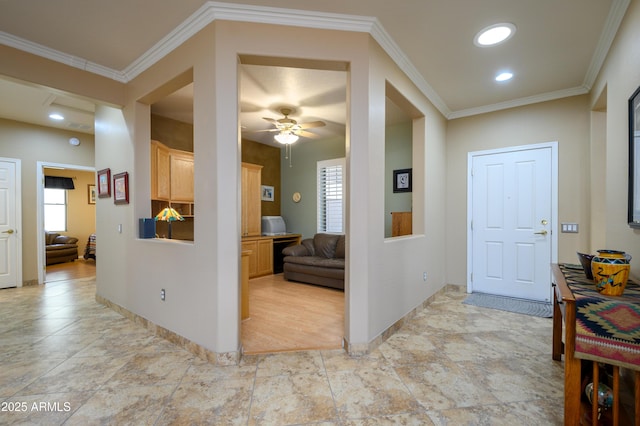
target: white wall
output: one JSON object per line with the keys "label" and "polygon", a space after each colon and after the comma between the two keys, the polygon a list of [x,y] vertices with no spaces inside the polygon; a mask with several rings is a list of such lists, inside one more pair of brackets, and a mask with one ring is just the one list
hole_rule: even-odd
{"label": "white wall", "polygon": [[[21,159],[22,183],[22,228],[23,265],[22,272],[23,282],[37,283],[38,279],[38,235],[40,231],[37,225],[37,166],[39,162],[76,165],[92,168],[94,160],[94,137],[90,135],[45,127],[9,120],[0,119],[0,153],[4,157]],[[73,146],[68,143],[70,137],[78,137],[82,143],[78,146]],[[83,248],[86,241],[79,240],[79,249]],[[79,189],[80,193],[86,191],[85,187]]]}
{"label": "white wall", "polygon": [[558,261],[563,262],[578,263],[576,251],[590,251],[590,170],[588,166],[590,156],[590,116],[587,96],[585,95],[449,121],[447,131],[447,167],[446,171],[447,193],[446,209],[447,213],[446,242],[447,282],[466,286],[467,198],[467,152],[557,141],[559,153],[559,183],[558,222],[574,222],[580,224],[579,234],[559,234],[558,239]]}
{"label": "white wall", "polygon": [[600,159],[597,169],[593,169],[593,179],[605,179],[604,190],[599,195],[601,208],[605,210],[605,247],[592,247],[593,249],[604,248],[624,250],[635,258],[631,262],[631,273],[640,278],[640,230],[630,228],[627,223],[628,175],[628,99],[640,85],[640,43],[640,2],[632,0],[601,72],[592,91],[591,103],[595,104],[601,93],[606,92],[606,144],[604,150],[604,158]]}
{"label": "white wall", "polygon": [[[99,130],[96,169],[110,167],[113,173],[126,170],[132,174],[131,206],[117,206],[101,200],[98,217],[101,252],[110,258],[99,265],[98,290],[100,295],[215,352],[233,352],[239,349],[238,290],[239,274],[240,144],[237,123],[238,82],[237,67],[238,54],[282,56],[280,46],[286,43],[288,56],[308,58],[311,50],[314,60],[344,61],[349,64],[350,116],[346,146],[349,189],[348,214],[347,322],[346,335],[351,344],[366,345],[387,328],[444,285],[444,254],[442,250],[444,213],[444,190],[441,184],[444,173],[444,120],[371,39],[368,35],[265,25],[225,22],[215,22],[130,83],[128,101],[123,114],[104,108],[98,111],[99,120],[109,124],[108,132]],[[151,99],[156,88],[189,68],[193,68],[194,92],[194,134],[196,214],[206,212],[210,220],[197,220],[194,243],[137,240],[137,218],[149,216],[149,108],[135,100],[142,98]],[[384,191],[384,143],[385,83],[387,79],[426,115],[413,131],[419,141],[413,155],[417,169],[414,179],[414,203],[420,204],[413,211],[425,216],[425,194],[430,194],[429,217],[420,219],[425,232],[408,239],[385,243],[383,234]],[[160,287],[167,290],[167,301],[161,302],[159,298]],[[421,281],[425,269],[431,275],[428,283]],[[116,230],[121,222],[124,230],[121,235]],[[427,174],[434,178],[425,184]]]}

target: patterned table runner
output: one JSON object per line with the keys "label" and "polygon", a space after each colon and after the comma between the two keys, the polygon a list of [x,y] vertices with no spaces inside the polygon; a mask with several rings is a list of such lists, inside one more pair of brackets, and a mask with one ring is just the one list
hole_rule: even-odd
{"label": "patterned table runner", "polygon": [[582,268],[576,268],[571,265],[560,265],[566,281],[576,300],[576,332],[575,357],[583,359],[587,359],[628,368],[635,370],[640,370],[640,286],[630,279],[622,296],[609,296],[598,293],[592,280],[587,279]]}

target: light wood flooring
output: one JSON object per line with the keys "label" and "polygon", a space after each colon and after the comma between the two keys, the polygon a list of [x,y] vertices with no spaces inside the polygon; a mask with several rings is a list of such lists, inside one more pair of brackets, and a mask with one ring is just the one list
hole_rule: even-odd
{"label": "light wood flooring", "polygon": [[251,279],[249,283],[250,307],[250,317],[242,322],[242,341],[244,353],[251,354],[318,349],[338,349],[342,347],[342,339],[344,335],[344,304],[345,296],[343,291],[318,286],[286,281],[281,274]]}
{"label": "light wood flooring", "polygon": [[62,281],[90,277],[95,276],[96,272],[96,262],[90,259],[85,261],[84,259],[78,259],[72,262],[68,262],[50,265],[46,266],[45,283],[58,281]]}
{"label": "light wood flooring", "polygon": [[[250,280],[250,317],[242,322],[242,343],[245,354],[254,354],[315,349],[337,349],[342,347],[342,339],[344,335],[344,292],[329,288],[286,281],[281,273]],[[45,282],[49,283],[90,277],[95,276],[96,261],[79,259],[73,262],[69,262],[47,266]]]}

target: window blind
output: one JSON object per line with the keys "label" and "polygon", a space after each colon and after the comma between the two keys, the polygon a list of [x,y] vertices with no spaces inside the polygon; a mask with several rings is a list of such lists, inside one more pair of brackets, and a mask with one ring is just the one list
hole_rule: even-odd
{"label": "window blind", "polygon": [[45,188],[50,189],[62,189],[71,190],[75,189],[74,183],[72,178],[67,177],[51,176],[45,176]]}
{"label": "window blind", "polygon": [[344,208],[343,195],[343,181],[344,159],[318,162],[318,232],[342,233],[344,231],[343,222]]}

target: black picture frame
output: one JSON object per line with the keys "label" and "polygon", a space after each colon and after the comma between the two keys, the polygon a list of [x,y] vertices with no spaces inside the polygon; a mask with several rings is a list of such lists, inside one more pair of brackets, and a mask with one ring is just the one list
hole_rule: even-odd
{"label": "black picture frame", "polygon": [[628,223],[630,227],[640,229],[640,86],[628,100],[629,120],[629,178],[628,209]]}
{"label": "black picture frame", "polygon": [[412,168],[406,169],[399,169],[393,171],[393,193],[399,193],[412,192]]}

